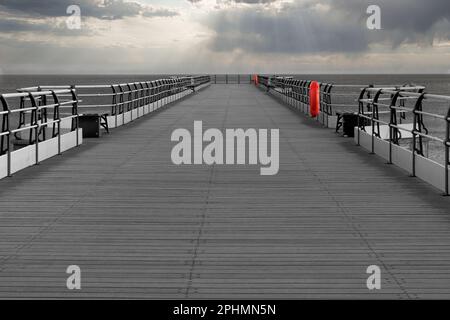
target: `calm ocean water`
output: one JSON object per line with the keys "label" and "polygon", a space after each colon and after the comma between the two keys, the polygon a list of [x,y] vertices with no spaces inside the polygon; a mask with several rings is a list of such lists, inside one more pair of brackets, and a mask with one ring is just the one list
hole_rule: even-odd
{"label": "calm ocean water", "polygon": [[[81,84],[105,84],[120,83],[152,80],[164,77],[164,75],[0,75],[0,93],[14,92],[16,88],[40,85]],[[295,75],[300,79],[313,79],[340,84],[355,84],[359,85],[376,84],[395,85],[412,83],[420,85],[426,86],[428,92],[450,95],[450,75]]]}
{"label": "calm ocean water", "polygon": [[18,88],[42,85],[69,85],[76,84],[83,85],[106,84],[111,84],[132,82],[147,81],[163,78],[165,75],[0,75],[0,93],[13,92]]}
{"label": "calm ocean water", "polygon": [[[0,75],[0,93],[15,92],[16,88],[43,85],[61,85],[82,84],[86,85],[99,84],[107,84],[148,81],[166,77],[163,75]],[[380,85],[394,85],[413,84],[425,86],[428,93],[432,93],[446,95],[450,95],[450,74],[446,75],[325,75],[294,75],[299,79],[312,79],[324,82],[330,82],[338,84],[349,84],[365,86],[369,84]],[[432,134],[442,138],[445,136],[445,125],[443,121],[429,118],[425,120],[425,124]],[[444,149],[441,144],[430,142],[427,149],[429,157],[443,163],[444,155]],[[431,102],[423,106],[426,111],[445,115],[449,107],[449,103],[441,103]],[[350,100],[354,103],[355,98],[351,96]],[[408,118],[405,122],[412,122]]]}

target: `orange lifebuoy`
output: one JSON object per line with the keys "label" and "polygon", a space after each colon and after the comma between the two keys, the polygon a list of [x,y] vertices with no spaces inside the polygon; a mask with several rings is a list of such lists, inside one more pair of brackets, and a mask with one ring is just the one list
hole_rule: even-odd
{"label": "orange lifebuoy", "polygon": [[318,82],[316,81],[312,81],[310,85],[310,113],[311,117],[316,117],[319,115],[320,111],[320,86]]}
{"label": "orange lifebuoy", "polygon": [[257,75],[252,75],[252,81],[257,87],[257,81],[258,83],[257,76]]}

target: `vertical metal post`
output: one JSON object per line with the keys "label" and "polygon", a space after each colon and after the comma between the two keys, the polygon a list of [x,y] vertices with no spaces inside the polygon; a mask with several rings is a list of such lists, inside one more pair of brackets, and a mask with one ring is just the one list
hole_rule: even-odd
{"label": "vertical metal post", "polygon": [[122,125],[126,124],[125,123],[125,105],[124,92],[122,86],[123,85],[119,85],[120,93],[121,93],[119,102],[121,103],[119,107],[119,113],[121,110],[122,116]]}
{"label": "vertical metal post", "polygon": [[[1,151],[2,155],[5,151],[6,152],[7,156],[7,176],[11,178],[11,160],[10,139],[11,133],[10,128],[10,124],[9,126],[10,120],[11,110],[10,110],[7,102],[3,95],[0,95],[0,103],[1,101],[3,107],[3,111],[4,111],[8,112],[2,116],[2,133],[8,132],[7,133],[6,138],[5,140],[5,135],[1,137]],[[4,149],[4,143],[6,139],[6,145]]]}
{"label": "vertical metal post", "polygon": [[38,121],[38,106],[34,97],[32,93],[28,93],[28,97],[30,100],[32,108],[34,108],[34,118],[31,123],[35,122],[34,123],[35,141],[34,140],[35,148],[35,164],[38,165],[39,163],[39,131],[40,127]]}
{"label": "vertical metal post", "polygon": [[[360,94],[358,101],[358,108],[357,127],[358,127],[357,134],[357,146],[360,146],[360,140],[361,122],[361,113],[363,113],[364,104],[362,101],[363,98],[364,100],[365,93],[367,89],[368,88],[363,88]],[[337,126],[336,128],[338,128]],[[338,131],[337,129],[336,131]]]}
{"label": "vertical metal post", "polygon": [[390,112],[389,133],[389,159],[388,164],[392,164],[393,163],[392,159],[393,145],[393,138],[394,132],[396,136],[397,134],[397,130],[392,126],[397,126],[396,115],[397,111],[395,107],[400,96],[400,91],[397,91],[395,95],[392,97],[390,105]]}
{"label": "vertical metal post", "polygon": [[330,84],[329,85],[328,91],[327,93],[328,97],[327,102],[327,127],[329,127],[329,117],[332,116],[333,116],[332,96],[333,83],[332,83]]}
{"label": "vertical metal post", "polygon": [[112,110],[112,115],[114,115],[115,119],[115,126],[117,129],[118,123],[118,114],[117,105],[118,107],[117,100],[117,93],[115,88],[114,85],[111,85],[111,88],[113,93]]}
{"label": "vertical metal post", "polygon": [[7,173],[8,177],[10,177],[12,176],[11,171],[11,155],[10,138],[12,133],[11,132],[10,127],[11,111],[8,106],[7,123],[7,127],[8,133],[6,141],[7,145]]}
{"label": "vertical metal post", "polygon": [[377,108],[375,107],[378,103],[379,98],[382,93],[382,89],[379,89],[374,97],[372,104],[372,120],[371,118],[372,124],[372,128],[371,147],[371,154],[375,154],[375,111]]}
{"label": "vertical metal post", "polygon": [[412,172],[411,176],[416,178],[416,148],[417,140],[418,128],[419,116],[418,111],[421,110],[421,106],[425,95],[423,92],[416,102],[413,112],[413,118],[414,118],[412,134],[413,135],[412,142]]}
{"label": "vertical metal post", "polygon": [[72,110],[72,114],[74,117],[76,125],[75,127],[76,135],[76,144],[77,148],[80,144],[79,141],[79,122],[78,103],[78,99],[76,93],[75,87],[73,85],[71,91],[71,92],[73,104]]}
{"label": "vertical metal post", "polygon": [[[133,121],[133,117],[132,113],[133,108],[132,101],[133,93],[130,84],[127,84],[128,92],[127,110],[127,112],[130,112],[130,122]],[[131,104],[131,109],[130,107]]]}
{"label": "vertical metal post", "polygon": [[51,90],[52,95],[55,106],[55,110],[54,114],[56,115],[56,119],[52,119],[55,121],[57,121],[58,135],[58,155],[61,155],[61,121],[60,114],[59,110],[60,104],[57,94],[56,95],[55,91]]}
{"label": "vertical metal post", "polygon": [[[139,82],[140,89],[137,90],[139,90],[138,93],[139,100],[138,101],[137,116],[138,118],[144,114],[140,115],[140,110],[143,105],[144,99],[143,101],[144,95],[144,88],[142,82]],[[136,86],[137,88],[137,85]]]}
{"label": "vertical metal post", "polygon": [[161,85],[159,79],[157,82],[157,88],[156,92],[157,90],[156,99],[156,110],[159,109],[160,105],[161,89]]}
{"label": "vertical metal post", "polygon": [[447,113],[446,124],[446,131],[445,152],[445,167],[444,165],[445,171],[445,196],[449,196],[450,194],[449,187],[450,189],[449,183],[449,179],[450,159],[450,106]]}
{"label": "vertical metal post", "polygon": [[150,107],[151,101],[150,96],[151,98],[151,91],[149,82],[145,82],[146,89],[145,94],[145,105],[147,108],[149,114],[150,111]]}
{"label": "vertical metal post", "polygon": [[[321,124],[324,126],[328,127],[328,122],[327,124],[328,118],[327,112],[328,106],[327,107],[328,95],[328,90],[329,84],[327,83],[326,82],[324,87],[322,83],[319,87],[320,89],[319,97],[320,95],[320,108]],[[326,121],[325,121],[325,117],[326,117]],[[323,86],[323,91],[322,89]]]}
{"label": "vertical metal post", "polygon": [[154,90],[156,83],[153,81],[149,83],[150,89],[150,99],[149,101],[150,105],[150,109],[149,109],[151,113],[154,111],[154,94],[155,88]]}

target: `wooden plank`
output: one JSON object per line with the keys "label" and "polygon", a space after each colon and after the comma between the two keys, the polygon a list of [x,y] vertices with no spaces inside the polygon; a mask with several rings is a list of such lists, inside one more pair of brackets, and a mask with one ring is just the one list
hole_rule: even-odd
{"label": "wooden plank", "polygon": [[[252,86],[216,85],[150,117],[143,117],[97,140],[88,140],[85,145],[0,182],[0,298],[7,298],[285,298],[450,298],[450,266],[449,201],[431,187],[355,146],[352,140],[336,136],[313,121],[295,113]],[[259,166],[175,166],[171,164],[171,132],[178,128],[192,129],[195,120],[203,120],[205,128],[280,128],[280,173],[276,176],[259,176]],[[366,287],[366,268],[374,263],[383,269],[382,291],[370,292]],[[65,269],[73,263],[82,268],[82,291],[67,291]]]}

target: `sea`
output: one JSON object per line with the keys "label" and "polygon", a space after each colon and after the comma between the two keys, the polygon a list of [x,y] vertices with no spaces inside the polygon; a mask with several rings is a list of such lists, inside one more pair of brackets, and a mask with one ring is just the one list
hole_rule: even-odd
{"label": "sea", "polygon": [[[361,75],[351,74],[324,74],[316,75],[310,74],[304,75],[298,74],[296,75],[288,75],[298,79],[305,79],[338,84],[345,84],[358,85],[362,87],[366,86],[370,84],[387,86],[412,85],[418,85],[426,87],[426,92],[436,94],[450,96],[450,74],[433,75],[419,74],[403,74],[405,75],[393,74]],[[148,75],[141,74],[137,75],[27,75],[8,75],[0,74],[0,93],[8,93],[15,92],[17,88],[45,85],[53,86],[60,85],[84,85],[111,84],[149,81],[167,77],[167,75],[158,74]],[[426,156],[440,163],[444,163],[445,155],[445,149],[441,143],[430,141],[425,141],[425,148]],[[425,125],[431,134],[443,139],[446,133],[446,125],[444,121],[429,117],[424,120]],[[448,111],[450,107],[450,102],[430,101],[432,102],[424,104],[424,111],[445,115]],[[353,104],[357,96],[357,92],[348,95],[346,103],[351,102]],[[224,74],[217,77],[224,80]],[[230,76],[230,79],[236,80],[236,76]],[[407,122],[412,120],[404,119]]]}

